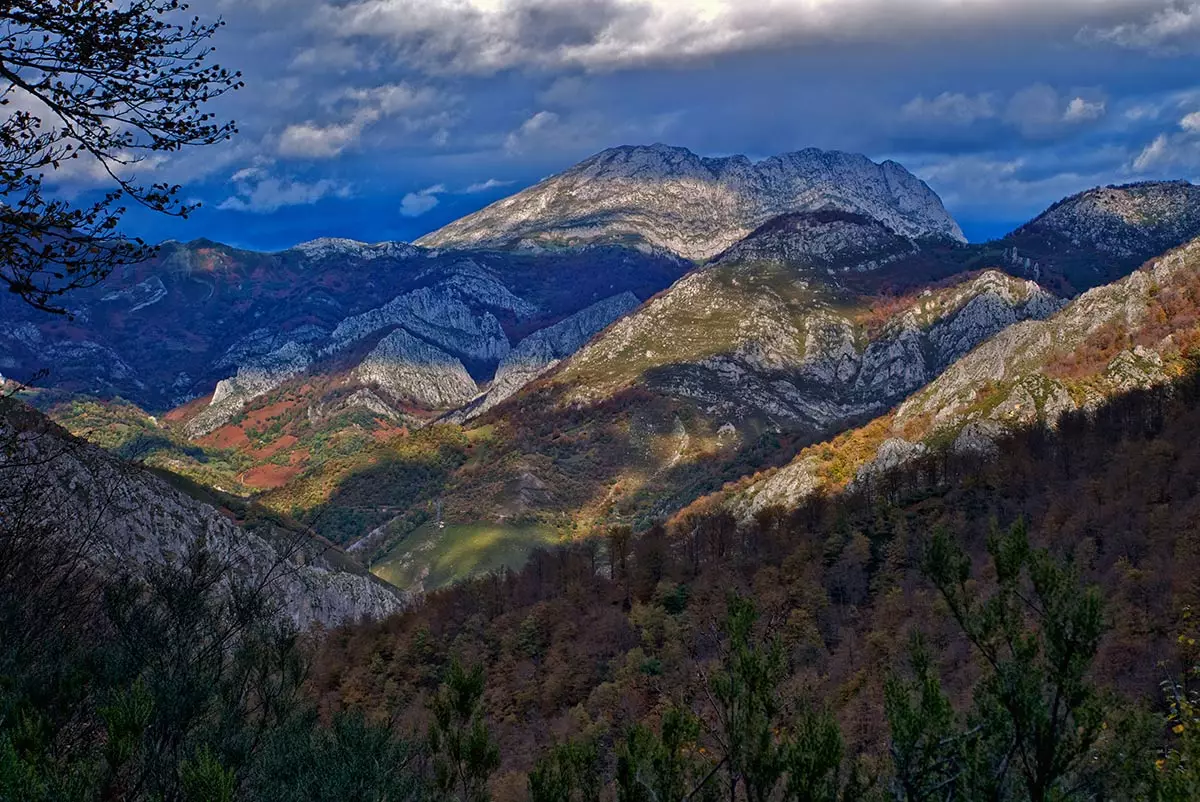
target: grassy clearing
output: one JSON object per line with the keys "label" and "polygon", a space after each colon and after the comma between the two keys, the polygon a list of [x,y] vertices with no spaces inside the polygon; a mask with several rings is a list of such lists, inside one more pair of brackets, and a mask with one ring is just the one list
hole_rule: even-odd
{"label": "grassy clearing", "polygon": [[518,569],[523,566],[531,552],[540,547],[555,545],[559,540],[559,534],[552,529],[534,526],[514,526],[487,524],[448,525],[440,531],[432,522],[415,530],[372,566],[371,570],[378,577],[402,589],[430,591],[469,578],[505,568]]}

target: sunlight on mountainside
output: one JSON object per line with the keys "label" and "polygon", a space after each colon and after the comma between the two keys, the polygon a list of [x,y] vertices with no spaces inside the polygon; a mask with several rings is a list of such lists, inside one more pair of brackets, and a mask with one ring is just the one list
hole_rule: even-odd
{"label": "sunlight on mountainside", "polygon": [[1200,187],[1200,0],[587,0],[11,0],[0,4],[0,802],[1197,802],[1200,798]]}
{"label": "sunlight on mountainside", "polygon": [[468,525],[448,524],[439,529],[435,523],[428,523],[406,535],[403,540],[370,566],[374,574],[397,587],[420,591],[432,591],[463,580],[503,569],[520,569],[533,549],[552,547],[562,540],[553,530],[534,526]]}

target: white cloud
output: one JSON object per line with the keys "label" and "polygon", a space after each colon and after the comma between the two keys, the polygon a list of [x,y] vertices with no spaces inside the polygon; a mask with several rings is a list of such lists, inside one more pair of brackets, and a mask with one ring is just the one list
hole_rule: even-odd
{"label": "white cloud", "polygon": [[439,104],[452,104],[454,98],[444,97],[431,87],[419,87],[406,83],[391,83],[374,87],[342,89],[330,96],[326,103],[327,107],[347,102],[356,108],[346,121],[323,125],[312,121],[288,126],[280,137],[277,150],[280,156],[309,159],[328,159],[336,157],[357,144],[368,127],[382,119],[400,117],[405,130],[412,131],[449,123],[446,113],[438,108]]}
{"label": "white cloud", "polygon": [[341,93],[342,97],[355,101],[378,111],[382,115],[388,117],[418,109],[428,108],[442,100],[437,91],[429,87],[418,87],[404,82],[387,84],[369,88],[350,88]]}
{"label": "white cloud", "polygon": [[900,111],[902,119],[911,122],[966,127],[982,120],[1002,119],[1028,137],[1039,138],[1058,134],[1065,126],[1095,121],[1105,116],[1107,109],[1106,100],[1095,96],[1075,96],[1068,100],[1055,88],[1045,84],[1034,84],[1014,93],[1006,102],[994,92],[971,94],[944,92],[932,98],[920,95],[905,104]]}
{"label": "white cloud", "polygon": [[1162,166],[1171,160],[1171,145],[1169,137],[1165,134],[1161,134],[1137,156],[1133,163],[1133,168],[1140,172],[1144,172]]}
{"label": "white cloud", "polygon": [[1062,118],[1064,122],[1072,123],[1092,121],[1099,119],[1106,114],[1106,102],[1102,100],[1090,101],[1080,97],[1075,97],[1068,104]]}
{"label": "white cloud", "polygon": [[1126,120],[1133,122],[1138,122],[1146,120],[1156,120],[1162,112],[1162,108],[1155,104],[1144,103],[1132,106],[1125,111],[1123,115]]}
{"label": "white cloud", "polygon": [[511,181],[498,180],[493,178],[482,182],[471,184],[462,191],[466,194],[472,194],[490,191],[491,190],[506,187],[511,185],[515,182]]}
{"label": "white cloud", "polygon": [[1106,28],[1085,28],[1081,33],[1081,39],[1111,43],[1125,48],[1150,50],[1166,54],[1200,42],[1200,2],[1193,0],[1183,2],[1169,1],[1165,3],[1155,3],[1161,6],[1147,18]]}
{"label": "white cloud", "polygon": [[405,217],[419,217],[429,212],[438,206],[440,202],[437,195],[446,193],[445,185],[438,184],[419,191],[407,193],[401,201],[400,214]]}
{"label": "white cloud", "polygon": [[965,28],[980,31],[1041,23],[1071,26],[1070,31],[1108,23],[1119,0],[905,0],[757,0],[591,0],[354,0],[322,6],[314,15],[314,25],[335,38],[387,40],[406,62],[428,72],[492,73],[520,66],[564,66],[605,71],[653,63],[698,59],[761,48],[817,41],[901,41],[920,34],[936,39]]}
{"label": "white cloud", "polygon": [[504,151],[511,157],[534,155],[541,157],[551,154],[561,154],[575,157],[620,143],[667,141],[674,141],[678,135],[682,115],[678,112],[638,116],[632,119],[616,119],[595,111],[586,111],[570,114],[541,110],[528,118],[504,137]]}
{"label": "white cloud", "polygon": [[974,95],[946,92],[928,100],[923,94],[913,99],[902,108],[902,116],[909,120],[920,121],[930,121],[960,125],[970,125],[978,120],[994,118],[997,114],[994,96],[989,93]]}
{"label": "white cloud", "polygon": [[525,151],[530,143],[553,136],[555,129],[561,128],[561,118],[557,113],[543,110],[536,113],[522,123],[520,127],[507,136],[505,142],[505,149],[510,153],[519,153]]}
{"label": "white cloud", "polygon": [[327,125],[323,126],[311,121],[289,126],[285,129],[280,138],[278,146],[279,155],[292,158],[327,159],[338,156],[348,148],[358,142],[366,126],[379,119],[379,113],[371,109],[365,109],[357,113],[347,122]]}
{"label": "white cloud", "polygon": [[1063,130],[1064,125],[1076,125],[1098,120],[1106,114],[1107,104],[1104,99],[1096,97],[1090,99],[1082,96],[1076,96],[1068,100],[1055,88],[1045,84],[1035,84],[1019,91],[1010,98],[1005,111],[1005,120],[1019,130],[1024,136],[1035,139],[1055,136]]}
{"label": "white cloud", "polygon": [[235,193],[218,205],[218,209],[264,214],[273,212],[283,207],[310,205],[329,197],[348,198],[353,193],[348,185],[329,179],[322,179],[311,183],[272,176],[265,167],[256,166],[242,169],[234,173],[230,180],[236,185]]}
{"label": "white cloud", "polygon": [[1138,172],[1163,174],[1200,169],[1200,112],[1192,112],[1185,115],[1179,122],[1179,132],[1159,134],[1133,161],[1132,168]]}
{"label": "white cloud", "polygon": [[[1049,155],[1038,160],[1031,156],[1007,157],[1001,154],[980,154],[937,158],[925,164],[910,161],[909,167],[936,190],[950,209],[957,215],[983,215],[991,219],[1020,219],[1033,214],[1057,200],[1085,189],[1113,181],[1113,174],[1110,168],[1091,169],[1059,166],[1060,160]],[[1115,157],[1113,164],[1119,164],[1121,157]]]}

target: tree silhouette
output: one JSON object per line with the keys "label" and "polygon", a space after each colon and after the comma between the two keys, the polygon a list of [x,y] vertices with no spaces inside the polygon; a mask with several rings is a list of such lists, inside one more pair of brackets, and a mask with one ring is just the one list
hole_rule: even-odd
{"label": "tree silhouette", "polygon": [[[227,139],[237,131],[233,122],[219,122],[203,107],[211,100],[243,85],[239,75],[209,62],[213,51],[208,41],[224,23],[186,17],[187,4],[176,0],[10,0],[0,4],[0,104],[9,112],[0,125],[0,282],[31,306],[47,312],[64,313],[58,299],[72,290],[95,285],[119,266],[143,261],[156,251],[141,240],[121,237],[116,230],[129,202],[169,215],[185,217],[196,207],[179,200],[180,186],[167,183],[141,184],[130,170],[153,154],[164,154]],[[47,181],[75,159],[104,178],[107,188],[101,200],[80,205],[51,196]]]}

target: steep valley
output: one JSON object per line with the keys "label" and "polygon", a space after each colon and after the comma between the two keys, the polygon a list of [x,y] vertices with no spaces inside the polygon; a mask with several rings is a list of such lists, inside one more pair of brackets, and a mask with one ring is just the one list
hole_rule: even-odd
{"label": "steep valley", "polygon": [[[14,305],[0,327],[2,370],[30,379],[48,358],[54,365],[29,398],[65,426],[118,454],[260,506],[339,545],[407,590],[426,591],[492,567],[517,567],[532,548],[589,537],[621,522],[638,529],[718,500],[743,516],[856,483],[921,455],[937,441],[984,452],[1007,429],[1088,405],[1177,372],[1187,295],[1163,275],[1161,300],[1139,288],[1119,320],[1104,297],[1133,291],[1140,264],[1200,234],[1200,198],[1187,182],[1102,188],[1066,199],[1001,241],[967,246],[935,195],[896,165],[807,150],[767,163],[701,160],[684,150],[656,147],[611,150],[415,244],[317,240],[277,254],[256,254],[206,242],[167,244],[156,261],[129,269],[102,288],[75,296],[71,319],[39,319]],[[718,221],[723,234],[701,232],[708,211],[682,201],[686,188],[702,185],[757,212]],[[641,205],[633,217],[611,205],[618,196]],[[679,244],[705,241],[703,252]]]}

